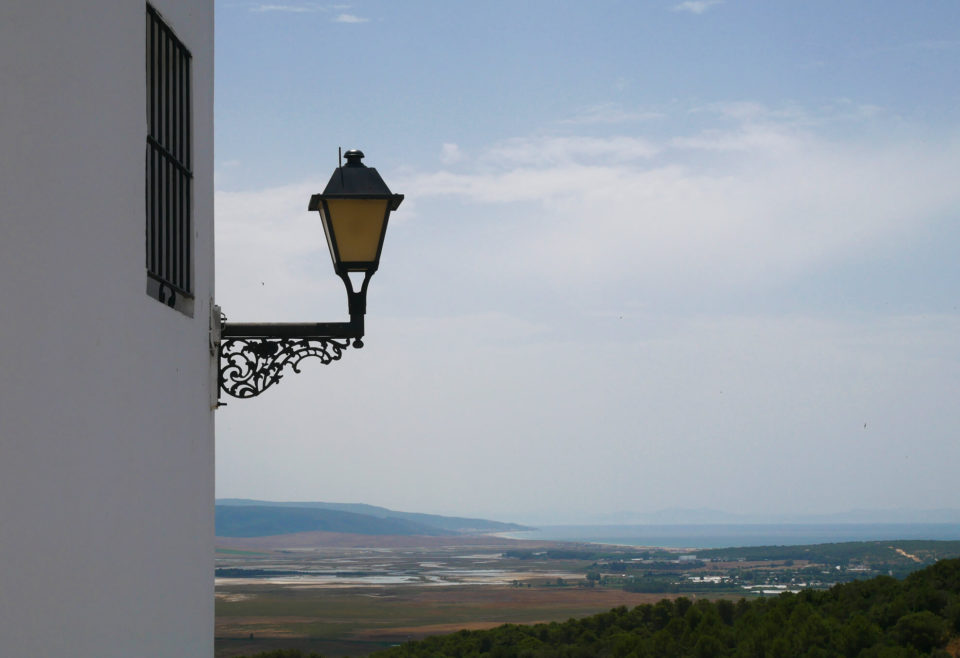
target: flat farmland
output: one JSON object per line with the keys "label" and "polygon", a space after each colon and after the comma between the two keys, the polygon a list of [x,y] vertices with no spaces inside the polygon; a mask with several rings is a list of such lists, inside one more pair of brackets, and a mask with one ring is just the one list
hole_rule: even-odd
{"label": "flat farmland", "polygon": [[621,605],[632,606],[659,600],[663,595],[625,592],[617,589],[584,587],[584,561],[504,559],[499,546],[435,546],[416,548],[332,548],[246,551],[232,550],[218,552],[216,596],[216,657],[229,658],[282,648],[297,648],[330,656],[356,656],[429,635],[467,629],[486,629],[506,623],[531,623],[557,621],[593,614]]}
{"label": "flat farmland", "polygon": [[508,623],[532,623],[565,620],[607,610],[620,605],[632,606],[658,601],[663,595],[629,593],[618,590],[567,587],[482,585],[440,586],[407,585],[357,588],[252,585],[248,587],[232,586],[225,591],[218,591],[216,610],[217,657],[225,658],[277,648],[297,647],[330,655],[361,655],[405,641],[462,629],[485,629]]}

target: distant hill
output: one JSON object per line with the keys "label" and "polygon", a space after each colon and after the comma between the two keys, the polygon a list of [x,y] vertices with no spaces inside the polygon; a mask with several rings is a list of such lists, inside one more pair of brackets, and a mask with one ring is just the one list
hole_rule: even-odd
{"label": "distant hill", "polygon": [[526,530],[530,528],[516,524],[479,519],[393,511],[386,508],[363,504],[315,502],[278,502],[243,499],[218,499],[216,503],[216,535],[222,537],[255,537],[318,531],[367,535],[395,535],[446,536]]}
{"label": "distant hill", "polygon": [[222,537],[258,537],[318,531],[370,535],[452,535],[457,533],[400,519],[386,519],[336,510],[252,505],[217,505],[215,510],[216,518],[216,535]]}

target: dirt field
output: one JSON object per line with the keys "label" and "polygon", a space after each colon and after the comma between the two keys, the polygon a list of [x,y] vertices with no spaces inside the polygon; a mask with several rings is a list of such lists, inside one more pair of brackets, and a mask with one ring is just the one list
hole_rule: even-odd
{"label": "dirt field", "polygon": [[314,588],[302,589],[252,587],[245,598],[237,598],[238,591],[231,592],[232,600],[218,599],[216,632],[217,658],[227,658],[280,648],[299,648],[332,656],[355,656],[414,639],[465,629],[488,629],[507,623],[533,623],[565,620],[607,610],[620,605],[632,606],[659,601],[660,595],[627,593],[617,590],[598,590],[576,587],[526,587],[482,586],[424,587],[407,586],[395,587],[351,589]]}

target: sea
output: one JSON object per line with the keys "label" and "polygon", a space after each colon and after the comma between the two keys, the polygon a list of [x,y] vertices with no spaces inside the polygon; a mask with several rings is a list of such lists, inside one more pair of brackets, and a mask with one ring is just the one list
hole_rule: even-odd
{"label": "sea", "polygon": [[675,524],[653,525],[562,525],[542,526],[533,530],[507,533],[502,536],[518,539],[609,544],[629,546],[679,548],[719,548],[757,546],[798,545],[860,541],[913,540],[960,540],[960,524],[948,523],[858,523],[812,524]]}

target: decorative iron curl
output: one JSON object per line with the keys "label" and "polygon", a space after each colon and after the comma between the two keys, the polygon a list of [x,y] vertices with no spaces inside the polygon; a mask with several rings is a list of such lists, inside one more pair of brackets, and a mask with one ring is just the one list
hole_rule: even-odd
{"label": "decorative iron curl", "polygon": [[296,373],[300,373],[299,365],[302,360],[311,357],[319,358],[322,364],[326,365],[341,359],[344,350],[349,347],[350,339],[316,338],[291,339],[287,338],[268,338],[233,337],[221,339],[221,362],[219,376],[220,388],[232,397],[244,399],[257,396],[281,380],[288,365]]}

